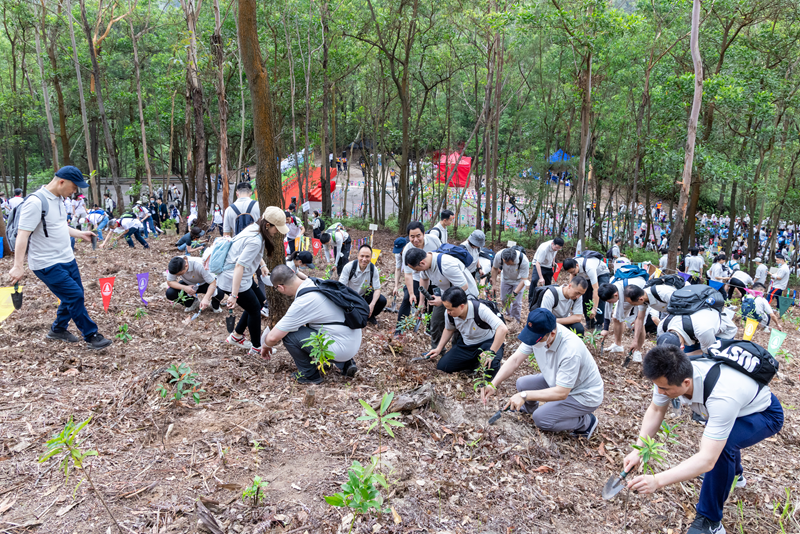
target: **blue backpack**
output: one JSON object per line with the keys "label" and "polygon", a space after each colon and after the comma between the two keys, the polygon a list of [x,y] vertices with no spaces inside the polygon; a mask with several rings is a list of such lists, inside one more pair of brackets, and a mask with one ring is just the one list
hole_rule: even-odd
{"label": "blue backpack", "polygon": [[208,262],[207,270],[217,276],[227,270],[230,270],[236,264],[230,264],[226,263],[227,257],[233,241],[231,238],[223,237],[215,239]]}
{"label": "blue backpack", "polygon": [[648,272],[644,269],[634,264],[625,264],[616,269],[612,283],[616,282],[618,280],[623,280],[623,286],[627,286],[629,279],[640,277],[646,281],[650,278]]}
{"label": "blue backpack", "polygon": [[756,312],[755,299],[751,297],[743,298],[741,305],[741,312],[743,319],[748,317],[760,322],[763,319],[760,314]]}
{"label": "blue backpack", "polygon": [[[440,254],[445,254],[453,257],[459,260],[465,267],[469,267],[473,259],[472,256],[466,248],[461,246],[445,243],[432,252]],[[437,259],[437,265],[441,271],[441,255]]]}

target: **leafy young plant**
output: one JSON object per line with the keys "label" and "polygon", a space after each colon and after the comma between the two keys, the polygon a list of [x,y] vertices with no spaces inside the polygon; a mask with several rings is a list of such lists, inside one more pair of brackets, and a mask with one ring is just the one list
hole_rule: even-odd
{"label": "leafy young plant", "polygon": [[786,525],[792,525],[788,520],[797,522],[794,517],[796,511],[796,507],[791,498],[791,489],[787,487],[785,490],[786,498],[783,504],[779,500],[775,500],[773,507],[773,513],[778,520],[781,531],[782,534],[787,534]]}
{"label": "leafy young plant", "polygon": [[[121,528],[102,497],[101,493],[97,491],[89,473],[85,470],[87,457],[99,455],[96,450],[80,450],[81,443],[78,438],[79,433],[88,425],[92,418],[91,416],[83,422],[76,425],[71,415],[63,430],[46,442],[46,450],[44,455],[38,459],[39,464],[61,455],[60,465],[65,475],[65,485],[69,478],[70,465],[82,472],[95,494],[101,502],[119,531],[122,532]],[[73,490],[73,496],[81,483],[79,482]]]}
{"label": "leafy young plant", "polygon": [[[173,396],[173,400],[179,400],[186,396],[191,395],[197,405],[200,401],[200,394],[206,391],[200,388],[200,382],[197,373],[193,372],[188,365],[182,363],[180,364],[174,364],[167,369],[168,374],[170,375],[169,384],[173,384],[175,388]],[[162,398],[165,398],[170,390],[161,383],[158,390]]]}
{"label": "leafy young plant", "polygon": [[335,353],[329,348],[335,341],[327,335],[324,329],[320,329],[318,333],[310,335],[302,346],[311,348],[310,355],[312,362],[322,374],[326,374],[327,370],[335,359]]}
{"label": "leafy young plant", "polygon": [[480,389],[489,386],[491,383],[492,376],[489,372],[492,360],[495,356],[494,352],[490,350],[482,352],[479,356],[480,365],[475,371],[477,375],[473,380],[473,388],[476,392]]}
{"label": "leafy young plant", "polygon": [[655,475],[653,468],[664,461],[664,457],[667,453],[664,444],[658,442],[653,438],[646,436],[639,436],[643,443],[641,446],[633,444],[633,448],[639,451],[639,455],[642,460],[643,468],[645,473],[649,471],[651,474]]}
{"label": "leafy young plant", "polygon": [[175,304],[179,304],[184,305],[185,302],[189,300],[189,296],[184,290],[180,290],[178,295],[174,301],[172,303],[172,307],[176,306],[175,305]]}
{"label": "leafy young plant", "polygon": [[400,320],[397,325],[397,328],[400,332],[405,334],[413,330],[416,325],[416,314],[413,313]]}
{"label": "leafy young plant", "polygon": [[669,443],[674,444],[678,443],[677,434],[676,428],[681,424],[677,423],[673,425],[669,425],[666,421],[662,421],[661,426],[658,432],[660,436],[662,436],[664,443]]}
{"label": "leafy young plant", "polygon": [[126,343],[132,340],[133,338],[128,332],[128,325],[124,324],[119,326],[118,332],[115,336],[115,338],[123,342],[121,343]]}
{"label": "leafy young plant", "polygon": [[395,420],[402,415],[398,412],[386,413],[394,397],[394,393],[390,392],[384,394],[378,411],[374,410],[366,401],[359,399],[359,402],[365,410],[366,415],[357,418],[358,421],[372,421],[372,424],[367,428],[367,433],[377,426],[379,427],[379,436],[381,427],[391,438],[395,437],[391,427],[404,427],[405,423]]}
{"label": "leafy young plant", "polygon": [[134,316],[137,320],[142,318],[147,315],[148,315],[148,312],[143,308],[140,307],[136,308],[135,316]]}
{"label": "leafy young plant", "polygon": [[376,457],[372,457],[370,463],[366,468],[358,461],[353,461],[348,471],[348,481],[341,485],[342,491],[330,496],[324,496],[325,501],[332,506],[350,508],[353,512],[353,518],[348,533],[351,532],[356,519],[359,514],[367,514],[373,510],[383,514],[391,511],[383,508],[384,499],[380,492],[380,487],[388,489],[388,484],[384,476],[377,471],[379,461]]}
{"label": "leafy young plant", "polygon": [[252,484],[243,490],[242,499],[245,500],[250,499],[252,507],[258,507],[265,498],[264,492],[270,483],[262,481],[261,477],[255,475]]}
{"label": "leafy young plant", "polygon": [[778,350],[777,356],[782,357],[783,357],[786,363],[788,364],[794,357],[794,355],[790,352],[784,348],[782,348]]}

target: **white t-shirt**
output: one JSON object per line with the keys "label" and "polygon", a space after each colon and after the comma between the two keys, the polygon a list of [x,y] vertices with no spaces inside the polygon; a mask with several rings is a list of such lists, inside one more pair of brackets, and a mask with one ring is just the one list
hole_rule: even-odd
{"label": "white t-shirt", "polygon": [[723,277],[728,277],[729,273],[726,266],[716,261],[711,267],[709,271],[709,276],[712,280],[720,282],[724,282]]}
{"label": "white t-shirt", "polygon": [[288,229],[288,232],[285,237],[289,240],[293,240],[303,234],[303,229],[302,225],[298,223],[296,219],[292,216],[292,222],[287,225]]}
{"label": "white t-shirt", "polygon": [[[477,286],[474,277],[470,275],[461,261],[451,256],[444,254],[433,253],[432,256],[431,266],[426,270],[421,272],[421,279],[428,279],[443,292],[452,286],[461,287],[467,286],[466,294],[474,298],[478,298],[478,293]],[[439,261],[441,261],[441,271],[439,268]]]}
{"label": "white t-shirt", "polygon": [[479,265],[480,251],[481,251],[480,247],[476,247],[470,244],[469,240],[462,242],[461,246],[465,248],[470,254],[472,258],[472,262],[470,264],[467,268],[473,274],[477,272]]}
{"label": "white t-shirt", "polygon": [[583,315],[583,295],[573,300],[566,298],[563,293],[563,286],[559,286],[555,288],[557,296],[557,303],[554,297],[553,292],[548,289],[542,298],[540,307],[549,310],[554,314],[556,318],[565,318],[576,314]]}
{"label": "white t-shirt", "polygon": [[439,221],[431,230],[431,234],[437,237],[441,243],[448,243],[448,232],[446,227],[444,227]]}
{"label": "white t-shirt", "polygon": [[[235,205],[241,214],[250,213],[254,221],[258,220],[261,214],[258,202],[246,197],[237,199],[233,204],[228,206],[223,215],[223,232],[227,234],[233,234],[236,226],[235,222],[237,217],[237,215],[231,206]],[[251,202],[254,202],[252,209],[249,213],[247,209]]]}
{"label": "white t-shirt", "polygon": [[179,276],[166,272],[166,280],[176,282],[180,280],[184,280],[190,284],[195,284],[212,283],[215,279],[214,275],[204,268],[202,258],[186,257],[184,259],[187,263],[187,271],[183,274]]}
{"label": "white t-shirt", "polygon": [[357,260],[347,262],[339,278],[339,282],[351,288],[362,296],[366,294],[371,286],[375,291],[380,290],[381,286],[379,269],[370,263],[366,267],[366,269],[361,270]]}
{"label": "white t-shirt", "polygon": [[[417,248],[409,241],[403,249],[400,261],[403,268],[403,274],[412,274],[413,280],[420,281],[420,273],[407,266],[405,260],[406,253],[413,248]],[[435,235],[426,234],[424,237],[423,251],[427,252],[431,252],[437,249],[441,246],[441,243]]]}
{"label": "white t-shirt", "polygon": [[539,263],[541,267],[552,268],[554,260],[558,251],[552,249],[553,240],[542,243],[537,249],[533,258],[534,263]]}
{"label": "white t-shirt", "polygon": [[788,265],[784,263],[778,267],[778,271],[772,276],[772,287],[776,289],[784,290],[788,287],[790,272]]}
{"label": "white t-shirt", "polygon": [[[683,338],[685,345],[693,345],[699,342],[702,350],[706,351],[716,341],[716,337],[732,339],[737,331],[737,327],[728,319],[715,310],[707,309],[702,309],[689,316],[682,316],[676,315],[671,318],[668,325],[666,320],[661,322],[658,326],[658,335],[667,331],[677,333]],[[683,317],[688,317],[691,322],[695,337],[690,337],[683,328]]]}
{"label": "white t-shirt", "polygon": [[[598,275],[610,274],[605,262],[595,258],[583,258],[579,257],[575,259],[579,269],[579,274],[583,275],[589,279],[591,285],[598,285]],[[585,263],[585,269],[584,266],[584,261]]]}
{"label": "white t-shirt", "polygon": [[[294,332],[306,325],[315,330],[323,329],[335,342],[329,347],[335,354],[335,361],[340,362],[349,361],[359,351],[362,339],[362,329],[354,330],[340,324],[332,324],[344,322],[344,311],[320,292],[314,291],[296,298],[284,315],[273,328],[286,332]],[[298,291],[314,286],[314,281],[310,277],[300,284]]]}
{"label": "white t-shirt", "polygon": [[774,312],[774,310],[769,303],[764,297],[754,297],[754,304],[756,313],[761,317],[761,324],[766,325],[770,324],[771,316]]}
{"label": "white t-shirt", "polygon": [[466,318],[453,317],[446,313],[445,322],[445,328],[452,331],[457,329],[461,334],[462,338],[465,345],[477,345],[494,338],[497,329],[505,323],[485,305],[479,305],[479,315],[482,320],[492,328],[487,330],[479,327],[475,321],[475,301],[469,300],[467,304],[468,308]]}
{"label": "white t-shirt", "polygon": [[619,299],[614,305],[613,314],[613,318],[619,321],[625,321],[631,314],[633,306],[624,300],[624,288],[633,285],[644,288],[646,281],[640,277],[636,277],[625,280],[619,280],[613,283],[617,287]]}
{"label": "white t-shirt", "polygon": [[752,277],[747,273],[741,270],[737,270],[732,274],[731,278],[741,281],[747,287],[752,286],[753,282]]}
{"label": "white t-shirt", "polygon": [[[239,292],[248,290],[253,282],[253,275],[260,264],[265,247],[263,239],[259,231],[245,230],[234,237],[225,262],[237,265],[242,265],[244,269],[240,285]],[[217,286],[220,290],[231,293],[232,289],[234,266],[220,274],[217,279]]]}
{"label": "white t-shirt", "polygon": [[[645,311],[648,307],[660,313],[665,312],[672,295],[677,289],[667,284],[659,284],[644,289],[644,290],[648,297],[648,304],[638,306],[638,312]],[[661,300],[655,296],[656,294]]]}
{"label": "white t-shirt", "polygon": [[[716,362],[704,359],[693,361],[693,390],[691,398],[683,396],[679,397],[681,403],[690,405],[692,410],[708,420],[702,436],[715,440],[727,440],[737,418],[764,411],[771,405],[771,392],[769,386],[763,386],[759,392],[759,384],[748,376],[725,364],[721,364],[719,378],[704,405],[703,402],[705,377]],[[663,406],[671,402],[670,398],[659,393],[655,385],[652,402],[658,406]]]}
{"label": "white t-shirt", "polygon": [[223,215],[221,210],[217,210],[215,209],[213,216],[213,223],[218,225],[223,223]]}
{"label": "white t-shirt", "polygon": [[530,274],[530,263],[526,255],[522,254],[519,250],[516,250],[515,260],[512,265],[507,265],[502,259],[502,254],[506,248],[495,255],[493,263],[493,267],[501,271],[501,281],[508,282],[518,282],[529,278]]}
{"label": "white t-shirt", "polygon": [[685,264],[686,272],[689,273],[696,272],[694,273],[700,274],[704,271],[705,263],[702,256],[698,255],[696,256],[690,255],[685,258]]}
{"label": "white t-shirt", "polygon": [[755,277],[755,282],[765,284],[768,271],[767,266],[762,263],[756,268]]}
{"label": "white t-shirt", "polygon": [[19,197],[15,196],[15,197],[10,198],[7,202],[10,211],[17,207],[19,205],[24,201],[24,197],[19,196]]}
{"label": "white t-shirt", "polygon": [[548,349],[543,342],[533,347],[522,342],[517,350],[526,355],[534,354],[541,373],[549,387],[560,386],[571,390],[568,395],[587,407],[597,407],[603,402],[604,388],[602,379],[595,361],[582,340],[573,332],[561,324],[557,324],[557,334],[552,346]]}
{"label": "white t-shirt", "polygon": [[133,228],[143,229],[143,225],[138,219],[131,217],[127,217],[119,219],[120,225],[122,227],[123,231],[127,231]]}
{"label": "white t-shirt", "polygon": [[[64,204],[61,199],[43,187],[39,190],[43,196],[48,199],[49,204],[48,213],[45,219],[48,234],[46,238],[41,224],[42,202],[37,196],[32,195],[22,207],[19,217],[19,230],[30,231],[28,253],[28,265],[31,270],[41,270],[57,264],[68,263],[75,259],[70,243],[69,229],[67,224]],[[13,197],[12,201],[20,197]]]}

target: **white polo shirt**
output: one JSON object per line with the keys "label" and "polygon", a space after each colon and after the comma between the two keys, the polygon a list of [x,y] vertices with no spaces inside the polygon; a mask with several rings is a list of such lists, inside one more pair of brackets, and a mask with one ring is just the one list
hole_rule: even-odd
{"label": "white polo shirt", "polygon": [[357,259],[346,263],[339,278],[339,282],[351,288],[362,296],[366,294],[370,286],[376,291],[381,289],[380,274],[378,268],[370,263],[366,267],[366,269],[361,270]]}
{"label": "white polo shirt", "polygon": [[[413,248],[417,248],[409,241],[403,249],[400,260],[400,265],[402,266],[404,274],[412,274],[413,280],[418,281],[420,280],[420,273],[407,266],[405,261],[406,253]],[[431,252],[437,249],[441,246],[441,243],[437,237],[429,234],[424,234],[424,242],[422,250],[426,252]]]}
{"label": "white polo shirt", "polygon": [[[474,277],[470,275],[463,263],[459,260],[447,254],[432,253],[432,257],[431,266],[426,270],[421,272],[421,279],[428,279],[443,292],[452,286],[461,287],[467,286],[466,294],[474,298],[478,298],[478,293],[477,286]],[[441,257],[441,270],[439,267],[439,257]]]}
{"label": "white polo shirt", "polygon": [[541,308],[549,310],[554,314],[556,318],[565,318],[576,314],[583,315],[583,295],[573,300],[566,298],[563,292],[563,286],[559,286],[555,288],[557,296],[557,303],[554,297],[553,292],[548,289],[542,298]]}
{"label": "white polo shirt", "polygon": [[[42,203],[38,196],[32,195],[22,207],[19,218],[19,230],[30,231],[28,254],[28,265],[31,270],[41,270],[57,264],[68,263],[75,259],[71,246],[64,204],[61,197],[56,196],[43,186],[40,190],[49,203],[48,213],[45,219],[48,234],[45,238],[41,219]],[[12,201],[20,197],[13,197]]]}
{"label": "white polo shirt", "polygon": [[553,268],[553,263],[558,251],[552,249],[553,240],[542,243],[537,249],[533,258],[534,263],[539,263],[542,267]]}
{"label": "white polo shirt", "polygon": [[457,330],[460,332],[465,345],[477,345],[494,338],[497,329],[504,325],[503,321],[486,305],[480,305],[478,309],[479,316],[485,323],[491,327],[488,331],[479,327],[475,321],[475,301],[468,300],[466,318],[453,317],[448,314],[445,318],[445,328],[452,331]]}

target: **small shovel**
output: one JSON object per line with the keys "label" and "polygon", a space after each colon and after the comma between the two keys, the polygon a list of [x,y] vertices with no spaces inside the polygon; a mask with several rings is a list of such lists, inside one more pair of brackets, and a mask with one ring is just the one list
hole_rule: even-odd
{"label": "small shovel", "polygon": [[97,242],[97,236],[93,235],[92,235],[90,239],[91,239],[92,250],[96,250]]}
{"label": "small shovel", "polygon": [[198,310],[197,312],[192,315],[190,321],[194,321],[196,319],[200,316],[202,310]]}
{"label": "small shovel", "polygon": [[17,283],[14,287],[15,292],[11,294],[11,297],[14,308],[17,310],[21,309],[23,298],[23,294],[19,290],[19,284]]}
{"label": "small shovel", "polygon": [[233,313],[233,309],[229,309],[229,313],[227,317],[226,318],[226,327],[229,333],[229,334],[233,333],[235,326],[236,322],[236,318]]}
{"label": "small shovel", "polygon": [[629,364],[631,363],[632,359],[633,350],[630,350],[624,361],[622,365],[624,369],[625,368],[628,368]]}
{"label": "small shovel", "polygon": [[515,410],[511,410],[510,406],[506,408],[498,410],[495,414],[492,415],[488,421],[488,424],[491,425],[495,424],[502,416],[503,412],[512,411],[517,411]]}
{"label": "small shovel", "polygon": [[396,304],[396,297],[397,296],[393,297],[392,306],[386,308],[382,311],[387,312],[397,313]]}
{"label": "small shovel", "polygon": [[626,486],[623,482],[627,476],[627,472],[623,471],[619,476],[615,475],[609,478],[602,490],[601,494],[603,499],[608,500],[612,499],[615,496]]}
{"label": "small shovel", "polygon": [[428,353],[424,353],[421,357],[416,357],[411,359],[410,361],[413,362],[423,361],[430,360],[432,356]]}

